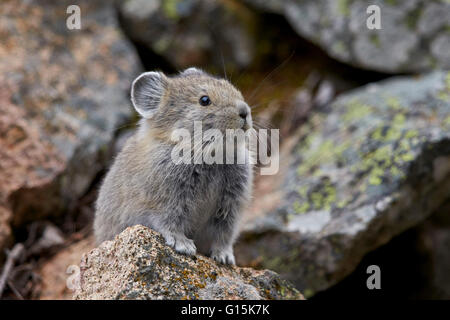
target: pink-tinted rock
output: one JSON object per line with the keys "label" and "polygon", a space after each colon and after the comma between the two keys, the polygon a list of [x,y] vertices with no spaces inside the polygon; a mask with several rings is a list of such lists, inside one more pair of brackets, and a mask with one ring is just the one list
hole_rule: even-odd
{"label": "pink-tinted rock", "polygon": [[81,30],[69,30],[66,25],[67,8],[73,1],[28,1],[4,0],[0,6],[0,121],[0,251],[11,239],[11,226],[18,226],[36,219],[58,214],[85,192],[98,172],[102,169],[107,158],[117,129],[132,113],[128,97],[130,82],[139,73],[140,65],[134,50],[119,31],[114,9],[108,1],[76,1],[81,10]]}

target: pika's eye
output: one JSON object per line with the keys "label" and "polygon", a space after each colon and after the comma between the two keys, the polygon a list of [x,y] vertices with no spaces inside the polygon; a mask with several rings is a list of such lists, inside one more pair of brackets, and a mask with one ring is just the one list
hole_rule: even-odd
{"label": "pika's eye", "polygon": [[203,106],[207,106],[211,104],[211,101],[209,97],[207,96],[202,96],[199,101],[199,103]]}

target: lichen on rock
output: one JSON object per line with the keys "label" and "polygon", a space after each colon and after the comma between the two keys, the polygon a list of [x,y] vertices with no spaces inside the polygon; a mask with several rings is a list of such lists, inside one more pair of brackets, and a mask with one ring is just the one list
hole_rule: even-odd
{"label": "lichen on rock", "polygon": [[242,268],[220,265],[211,259],[200,255],[190,257],[177,253],[165,244],[163,237],[158,233],[146,227],[138,225],[126,229],[113,240],[104,242],[98,247],[83,256],[81,263],[80,286],[74,294],[74,299],[250,299],[303,299],[302,295],[290,284],[282,279],[274,272],[267,270],[256,271],[249,268]]}
{"label": "lichen on rock", "polygon": [[[450,127],[447,122],[450,112],[450,102],[441,98],[442,93],[449,94],[448,72],[439,71],[415,78],[396,78],[368,85],[340,96],[323,112],[316,112],[304,129],[304,137],[291,156],[292,162],[284,179],[282,190],[283,195],[276,209],[267,213],[261,218],[249,221],[239,244],[237,258],[240,263],[259,266],[273,269],[295,283],[301,291],[313,293],[327,288],[341,279],[355,267],[365,253],[388,241],[392,237],[423,220],[441,204],[450,194]],[[272,257],[277,256],[276,262]]]}
{"label": "lichen on rock", "polygon": [[[399,1],[381,0],[377,1],[331,0],[277,1],[243,0],[251,6],[263,10],[284,15],[299,35],[313,42],[322,48],[332,57],[340,61],[363,68],[389,73],[410,72],[422,72],[433,69],[450,69],[450,5],[449,1],[433,0],[419,0]],[[377,5],[380,9],[380,29],[369,29],[366,21],[375,13],[366,11],[370,5]]]}

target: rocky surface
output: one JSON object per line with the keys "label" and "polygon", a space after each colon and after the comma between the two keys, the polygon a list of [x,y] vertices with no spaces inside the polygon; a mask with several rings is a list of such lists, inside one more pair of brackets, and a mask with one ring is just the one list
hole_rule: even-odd
{"label": "rocky surface", "polygon": [[302,127],[302,139],[291,155],[291,160],[276,195],[266,197],[272,199],[271,209],[249,218],[236,249],[238,264],[272,269],[294,283],[307,297],[334,284],[351,272],[366,253],[390,240],[394,236],[422,221],[442,204],[450,195],[450,72],[435,72],[423,76],[412,78],[397,78],[371,84],[342,95],[321,112],[315,112],[306,126]]}
{"label": "rocky surface", "polygon": [[[380,0],[375,1],[333,0],[314,0],[298,1],[286,0],[282,1],[242,0],[252,7],[284,15],[298,34],[320,46],[331,56],[341,61],[363,68],[390,73],[409,72],[417,72],[437,68],[450,68],[450,2],[443,0],[414,0],[402,1]],[[367,28],[366,21],[369,16],[366,12],[369,5],[378,5],[381,10],[381,30],[371,30]]]}
{"label": "rocky surface", "polygon": [[76,1],[81,9],[81,30],[69,30],[66,26],[66,19],[70,16],[65,11],[72,1],[26,1],[4,0],[0,6],[0,43],[0,105],[0,252],[11,241],[11,225],[16,226],[53,214],[57,215],[63,209],[70,207],[74,200],[84,193],[109,156],[110,145],[118,128],[132,113],[128,97],[130,83],[139,71],[140,65],[134,50],[118,29],[114,8],[106,1],[93,0]]}
{"label": "rocky surface", "polygon": [[303,299],[302,295],[287,282],[283,280],[273,272],[268,270],[258,271],[247,268],[241,268],[219,265],[211,259],[202,256],[188,257],[177,253],[171,248],[166,245],[164,239],[157,233],[145,227],[138,225],[127,229],[120,234],[112,241],[107,241],[83,256],[81,263],[80,286],[74,294],[74,299]]}
{"label": "rocky surface", "polygon": [[78,266],[83,254],[91,250],[95,247],[93,237],[88,237],[72,244],[66,247],[44,262],[37,268],[36,273],[39,275],[40,281],[39,285],[34,288],[33,296],[41,300],[68,300],[72,299],[73,291],[67,286],[67,282],[71,279],[75,280],[77,279],[72,277],[75,276],[76,269],[71,269],[70,266]]}
{"label": "rocky surface", "polygon": [[125,30],[133,41],[143,44],[153,52],[162,57],[176,69],[183,69],[194,65],[211,68],[215,68],[217,73],[222,74],[224,66],[230,72],[236,69],[241,69],[249,65],[253,58],[255,46],[252,27],[255,19],[253,13],[240,3],[235,1],[187,0],[183,1],[177,0],[169,1],[125,0],[127,1],[116,1]]}

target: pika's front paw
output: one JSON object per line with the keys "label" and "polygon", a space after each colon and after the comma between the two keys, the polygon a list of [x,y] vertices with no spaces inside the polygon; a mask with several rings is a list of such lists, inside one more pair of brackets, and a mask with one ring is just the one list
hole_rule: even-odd
{"label": "pika's front paw", "polygon": [[196,253],[196,247],[193,241],[194,240],[189,239],[183,235],[164,234],[166,235],[163,235],[166,241],[167,245],[171,246],[173,248],[179,253],[189,255],[195,255]]}
{"label": "pika's front paw", "polygon": [[232,248],[227,250],[213,250],[211,254],[211,258],[220,263],[224,264],[235,265],[235,259]]}

